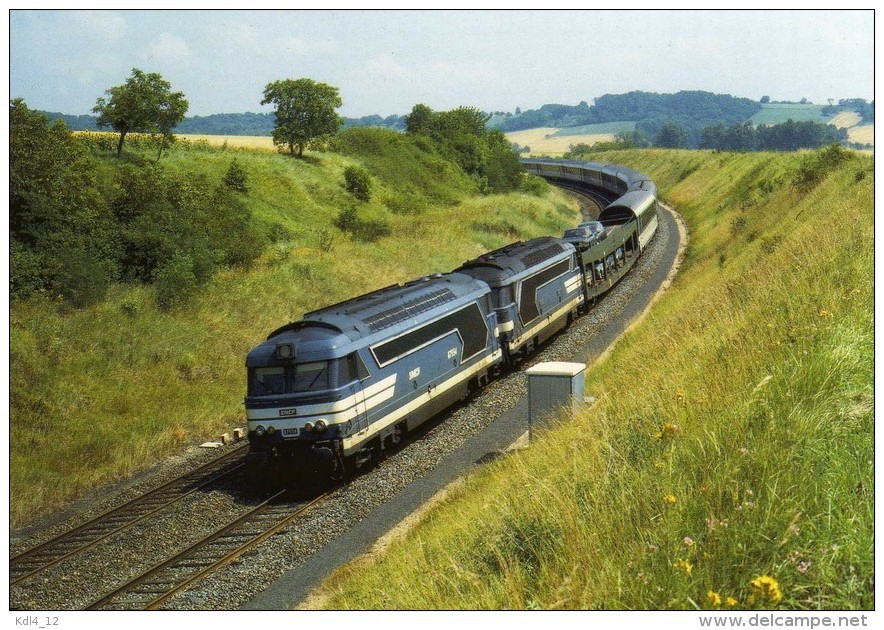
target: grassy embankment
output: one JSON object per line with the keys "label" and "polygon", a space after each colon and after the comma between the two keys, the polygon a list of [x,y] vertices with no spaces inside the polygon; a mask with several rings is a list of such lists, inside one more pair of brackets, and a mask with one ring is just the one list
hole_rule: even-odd
{"label": "grassy embankment", "polygon": [[853,154],[838,165],[815,154],[732,154],[703,152],[616,151],[593,158],[636,167],[650,174],[690,225],[691,239],[681,274],[642,324],[626,335],[610,358],[588,370],[586,393],[598,397],[596,404],[537,438],[530,449],[489,465],[470,476],[410,532],[377,558],[358,560],[331,577],[320,594],[328,608],[444,609],[465,608],[694,609],[849,609],[874,607],[873,526],[873,161]]}
{"label": "grassy embankment", "polygon": [[[104,302],[78,311],[47,297],[15,304],[11,307],[11,436],[10,487],[12,524],[21,524],[103,482],[127,476],[182,446],[197,444],[243,422],[244,355],[270,331],[309,310],[386,285],[457,266],[466,259],[520,238],[556,233],[580,219],[575,205],[559,194],[476,196],[476,183],[451,164],[395,133],[353,135],[347,153],[311,153],[305,161],[265,152],[175,145],[159,165],[219,185],[234,157],[246,172],[250,189],[242,198],[253,218],[274,241],[251,268],[224,270],[185,305],[168,312],[157,309],[153,286],[115,285]],[[391,233],[370,243],[334,226],[342,208],[355,204],[359,221],[386,223]],[[373,175],[373,194],[370,202],[357,202],[344,188],[343,169],[359,164]]]}

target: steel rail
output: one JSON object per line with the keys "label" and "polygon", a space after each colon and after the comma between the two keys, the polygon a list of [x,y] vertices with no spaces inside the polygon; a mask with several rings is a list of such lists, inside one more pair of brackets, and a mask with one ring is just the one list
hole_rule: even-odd
{"label": "steel rail", "polygon": [[241,454],[247,442],[227,453],[158,487],[24,552],[10,559],[10,584],[18,583],[47,569],[97,544],[115,534],[149,517],[241,468],[243,463],[224,469],[227,464]]}
{"label": "steel rail", "polygon": [[[124,593],[147,596],[144,600],[124,600],[116,604],[135,605],[134,609],[149,610],[157,609],[172,597],[203,577],[229,563],[278,532],[330,494],[327,492],[295,508],[286,505],[280,510],[279,502],[288,491],[282,490],[228,524],[217,530],[191,546],[134,578],[89,605],[85,610],[95,610],[103,608]],[[274,521],[268,526],[264,524],[258,532],[248,531],[248,526],[258,524],[263,518]],[[198,554],[217,543],[222,553],[207,556]],[[226,546],[231,541],[235,543],[232,549]],[[245,542],[235,542],[238,538]]]}

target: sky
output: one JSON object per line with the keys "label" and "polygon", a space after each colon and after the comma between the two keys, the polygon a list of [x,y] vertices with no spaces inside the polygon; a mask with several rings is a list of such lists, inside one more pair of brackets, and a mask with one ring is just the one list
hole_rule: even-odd
{"label": "sky", "polygon": [[287,11],[242,11],[12,10],[9,15],[9,98],[22,97],[31,109],[86,115],[108,88],[125,82],[133,68],[159,73],[191,103],[187,116],[272,110],[260,104],[265,85],[279,79],[309,78],[338,87],[344,104],[338,112],[345,116],[406,114],[419,102],[441,111],[467,104],[488,111],[527,110],[549,103],[577,104],[604,95],[638,90],[665,93],[683,90],[703,90],[743,97],[826,103],[829,98],[874,98],[874,15],[869,11]]}

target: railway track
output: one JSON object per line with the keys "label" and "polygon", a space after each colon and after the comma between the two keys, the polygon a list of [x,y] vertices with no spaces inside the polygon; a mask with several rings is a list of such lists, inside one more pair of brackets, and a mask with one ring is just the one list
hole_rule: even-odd
{"label": "railway track", "polygon": [[241,468],[245,464],[239,460],[247,447],[246,442],[227,453],[160,486],[124,504],[106,512],[79,526],[26,551],[10,559],[10,584],[15,584],[36,575],[53,566],[92,547],[119,532],[163,510],[199,490],[216,482]]}
{"label": "railway track", "polygon": [[[567,190],[587,199],[596,206],[599,211],[609,204],[613,201],[610,194],[604,194],[573,183],[561,181],[556,181],[555,185],[560,188]],[[587,221],[592,219],[588,216],[583,216]]]}
{"label": "railway track", "polygon": [[85,610],[153,610],[159,608],[172,597],[206,575],[231,562],[284,528],[312,507],[326,498],[331,492],[325,493],[311,500],[293,506],[285,501],[289,491],[283,489],[240,517],[169,559],[157,565],[90,604]]}

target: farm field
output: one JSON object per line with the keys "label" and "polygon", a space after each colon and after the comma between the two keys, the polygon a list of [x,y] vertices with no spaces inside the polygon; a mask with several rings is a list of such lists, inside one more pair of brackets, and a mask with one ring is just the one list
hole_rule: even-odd
{"label": "farm field", "polygon": [[790,119],[797,121],[813,121],[823,123],[829,122],[829,118],[822,115],[822,109],[826,106],[811,104],[777,104],[767,103],[761,105],[762,109],[749,119],[754,125],[771,125],[783,123]]}
{"label": "farm field", "polygon": [[276,149],[270,136],[245,136],[231,135],[227,136],[217,135],[183,134],[176,134],[176,136],[193,142],[205,141],[211,146],[223,147],[225,145],[231,148],[262,149],[275,151]]}
{"label": "farm field", "polygon": [[637,123],[628,121],[615,122],[586,125],[575,127],[562,128],[553,134],[554,137],[563,136],[585,135],[616,134],[621,132],[632,133],[635,129]]}
{"label": "farm field", "polygon": [[613,141],[616,133],[606,133],[563,135],[555,135],[562,129],[556,128],[536,128],[507,133],[506,136],[509,140],[522,146],[530,146],[532,156],[542,154],[553,156],[560,156],[569,150],[570,146],[582,143],[592,145],[596,143]]}
{"label": "farm field", "polygon": [[860,125],[862,118],[857,112],[847,111],[849,112],[841,112],[829,120],[828,123],[840,129],[843,128],[851,128]]}
{"label": "farm field", "polygon": [[874,132],[874,125],[860,125],[862,126],[851,127],[848,131],[848,141],[863,144],[869,144],[874,145],[875,141]]}

